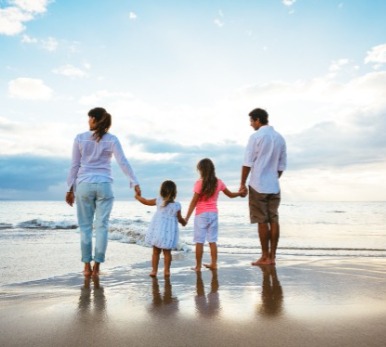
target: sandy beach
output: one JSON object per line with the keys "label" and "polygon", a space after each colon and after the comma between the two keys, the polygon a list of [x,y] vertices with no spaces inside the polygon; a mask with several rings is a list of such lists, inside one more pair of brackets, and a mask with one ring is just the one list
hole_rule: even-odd
{"label": "sandy beach", "polygon": [[[148,277],[150,261],[128,265],[106,264],[99,279],[85,279],[81,273],[72,273],[0,287],[0,346],[245,346],[384,346],[386,339],[384,324],[386,317],[386,283],[384,259],[295,257],[279,259],[277,266],[250,267],[251,255],[220,254],[219,270],[215,271],[204,270],[199,275],[190,269],[194,262],[194,253],[175,253],[170,280],[163,278],[162,271],[156,280]],[[109,253],[121,245],[111,243]],[[138,246],[130,245],[133,251]]]}

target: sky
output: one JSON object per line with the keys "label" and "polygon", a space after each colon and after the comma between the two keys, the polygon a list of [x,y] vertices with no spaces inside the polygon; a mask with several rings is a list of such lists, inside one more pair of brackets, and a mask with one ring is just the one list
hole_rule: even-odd
{"label": "sky", "polygon": [[[382,0],[174,0],[82,0],[0,0],[0,199],[27,200],[63,200],[67,189],[65,181],[69,169],[73,140],[77,134],[88,130],[88,110],[98,106],[105,107],[113,116],[112,134],[117,135],[138,178],[145,198],[157,197],[162,180],[171,179],[177,183],[179,199],[190,199],[197,174],[196,163],[208,156],[215,163],[217,176],[223,180],[230,190],[238,191],[245,146],[254,130],[250,127],[248,113],[257,106],[268,111],[270,124],[286,138],[288,153],[288,167],[281,179],[282,201],[386,201],[386,1]],[[114,161],[113,166],[115,196],[128,201],[134,197],[127,180]]]}

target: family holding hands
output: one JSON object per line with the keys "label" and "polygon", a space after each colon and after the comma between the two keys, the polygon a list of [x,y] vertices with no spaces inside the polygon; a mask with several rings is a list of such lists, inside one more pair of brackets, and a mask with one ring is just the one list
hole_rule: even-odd
{"label": "family holding hands", "polygon": [[[89,111],[89,131],[76,136],[73,147],[71,168],[67,179],[68,189],[65,200],[72,207],[76,199],[78,223],[81,235],[81,250],[85,276],[99,275],[100,263],[104,263],[108,237],[108,225],[114,198],[112,189],[111,160],[113,154],[124,174],[130,179],[130,186],[134,187],[136,199],[144,205],[157,207],[146,234],[145,243],[153,247],[151,277],[157,276],[160,254],[164,254],[164,276],[169,277],[172,258],[171,250],[177,247],[179,234],[178,223],[185,227],[194,211],[194,242],[196,246],[196,265],[192,270],[201,271],[205,240],[209,243],[211,262],[203,266],[213,270],[217,268],[218,213],[217,202],[220,191],[230,198],[249,196],[250,223],[258,223],[258,231],[263,255],[251,265],[275,265],[276,251],[280,233],[278,214],[278,209],[280,202],[280,193],[279,178],[286,167],[286,144],[284,138],[268,124],[268,115],[266,111],[258,108],[249,113],[251,125],[256,130],[249,139],[242,168],[240,188],[238,192],[231,192],[221,179],[217,178],[213,162],[207,158],[200,160],[196,166],[200,176],[194,185],[192,198],[186,216],[182,216],[181,205],[177,200],[177,185],[171,180],[164,181],[160,188],[159,197],[149,199],[142,197],[139,183],[123,151],[118,138],[107,132],[111,126],[111,116],[104,108],[98,107]],[[92,253],[92,234],[95,229],[95,240],[94,257]],[[249,187],[245,186],[249,175]]]}

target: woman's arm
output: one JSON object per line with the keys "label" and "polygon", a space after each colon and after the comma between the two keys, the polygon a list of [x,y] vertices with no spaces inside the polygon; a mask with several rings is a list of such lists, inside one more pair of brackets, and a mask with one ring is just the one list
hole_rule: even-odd
{"label": "woman's arm", "polygon": [[147,199],[137,194],[135,195],[135,199],[142,203],[143,204],[149,206],[155,206],[156,204],[156,198],[152,199]]}
{"label": "woman's arm", "polygon": [[130,182],[130,189],[134,186],[139,186],[139,183],[137,178],[129,162],[126,157],[119,140],[116,136],[115,141],[113,147],[113,153],[117,162],[121,169],[128,178],[129,178]]}
{"label": "woman's arm", "polygon": [[194,193],[194,194],[190,203],[189,208],[187,214],[185,218],[186,223],[188,223],[188,221],[196,206],[200,195],[198,193]]}
{"label": "woman's arm", "polygon": [[65,199],[66,203],[72,207],[75,201],[75,197],[74,193],[75,189],[77,175],[80,167],[81,155],[77,139],[76,137],[73,143],[72,154],[72,160],[70,169],[67,178],[68,189],[66,193]]}
{"label": "woman's arm", "polygon": [[79,148],[79,144],[76,137],[74,140],[72,150],[72,156],[71,165],[67,178],[67,182],[68,190],[66,191],[75,191],[75,186],[78,173],[80,167],[81,157],[81,153]]}

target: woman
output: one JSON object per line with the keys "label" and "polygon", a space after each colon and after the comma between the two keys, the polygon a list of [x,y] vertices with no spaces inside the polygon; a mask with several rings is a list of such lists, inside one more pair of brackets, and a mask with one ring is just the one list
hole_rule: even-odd
{"label": "woman", "polygon": [[[111,116],[104,108],[98,107],[88,111],[90,131],[77,135],[74,141],[71,168],[67,179],[68,189],[65,200],[71,207],[76,199],[78,222],[81,234],[81,243],[82,261],[84,265],[84,276],[98,276],[100,267],[100,263],[104,262],[108,238],[108,226],[110,213],[112,209],[114,197],[112,189],[111,160],[113,154],[125,175],[130,178],[130,188],[134,185],[135,193],[141,194],[139,183],[124,153],[117,137],[108,133],[111,123]],[[96,235],[94,257],[92,255],[92,239],[93,223]],[[93,259],[94,266],[90,267]]]}

